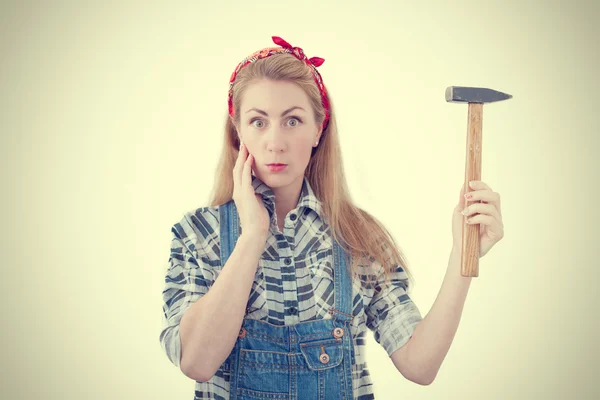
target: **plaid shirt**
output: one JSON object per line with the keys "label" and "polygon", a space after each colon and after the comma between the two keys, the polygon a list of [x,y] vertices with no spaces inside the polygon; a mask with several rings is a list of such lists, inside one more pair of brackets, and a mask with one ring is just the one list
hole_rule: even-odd
{"label": "plaid shirt", "polygon": [[[334,306],[333,255],[332,237],[328,225],[324,222],[320,203],[305,177],[297,206],[286,217],[283,232],[279,232],[274,207],[274,194],[268,186],[253,176],[252,184],[256,193],[263,194],[263,201],[271,217],[271,225],[264,251],[260,259],[249,298],[246,318],[262,320],[277,325],[292,325],[299,322],[330,317],[327,311],[330,306]],[[174,366],[180,367],[181,352],[179,324],[185,310],[209,290],[221,271],[219,229],[219,210],[216,206],[199,208],[184,215],[172,228],[171,254],[168,262],[163,293],[163,329],[160,334],[160,344]],[[384,288],[366,286],[363,280],[353,282],[353,319],[351,331],[355,348],[355,362],[352,366],[354,399],[373,399],[372,383],[365,359],[365,338],[368,327],[374,334],[374,338],[390,355],[408,341],[416,326],[422,319],[420,312],[407,293],[407,275],[399,265],[392,275],[392,285]],[[229,399],[229,384],[220,369],[208,382],[195,382],[195,399]],[[286,313],[284,299],[298,304],[297,313]],[[282,274],[281,264],[292,260],[295,267],[290,273]],[[368,268],[383,280],[383,271],[376,262]]]}

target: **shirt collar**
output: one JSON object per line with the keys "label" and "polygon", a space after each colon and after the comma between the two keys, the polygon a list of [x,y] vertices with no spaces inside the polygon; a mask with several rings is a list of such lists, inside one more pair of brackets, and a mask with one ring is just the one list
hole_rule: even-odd
{"label": "shirt collar", "polygon": [[[306,176],[303,179],[303,183],[297,205],[298,212],[302,212],[304,208],[308,208],[314,210],[322,219],[322,207],[321,203],[315,194]],[[256,194],[261,194],[263,198],[263,202],[272,218],[275,209],[274,205],[275,197],[274,193],[270,187],[268,186],[257,177],[253,175],[252,178],[252,185]]]}

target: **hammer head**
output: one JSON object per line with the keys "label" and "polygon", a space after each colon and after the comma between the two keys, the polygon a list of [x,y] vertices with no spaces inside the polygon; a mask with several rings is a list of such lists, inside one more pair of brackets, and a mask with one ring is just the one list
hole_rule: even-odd
{"label": "hammer head", "polygon": [[488,103],[495,102],[512,98],[512,95],[486,88],[455,86],[451,86],[446,89],[445,96],[447,102],[468,103]]}

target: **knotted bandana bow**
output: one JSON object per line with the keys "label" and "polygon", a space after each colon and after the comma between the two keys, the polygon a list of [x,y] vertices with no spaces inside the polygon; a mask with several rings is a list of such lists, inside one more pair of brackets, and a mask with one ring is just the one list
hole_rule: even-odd
{"label": "knotted bandana bow", "polygon": [[230,117],[234,117],[234,111],[232,99],[233,93],[233,84],[238,73],[245,66],[260,59],[268,57],[275,54],[288,53],[293,55],[300,60],[304,62],[310,67],[317,85],[320,91],[322,102],[325,112],[325,118],[323,124],[323,132],[328,124],[330,116],[330,108],[326,90],[321,77],[316,68],[322,65],[325,60],[319,57],[315,57],[307,58],[302,48],[292,46],[282,38],[277,36],[272,37],[273,42],[282,47],[270,47],[259,50],[250,55],[240,62],[232,74],[230,80],[228,95],[228,104]]}

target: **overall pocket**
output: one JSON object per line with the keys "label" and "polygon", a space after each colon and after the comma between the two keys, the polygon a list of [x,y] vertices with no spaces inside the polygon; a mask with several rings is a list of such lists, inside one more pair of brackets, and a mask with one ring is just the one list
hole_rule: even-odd
{"label": "overall pocket", "polygon": [[319,371],[329,369],[340,365],[343,359],[343,342],[341,338],[339,339],[329,339],[304,343],[300,343],[300,348],[309,369],[315,371]]}
{"label": "overall pocket", "polygon": [[242,349],[240,352],[238,382],[237,382],[239,398],[248,399],[286,399],[289,397],[290,385],[290,374],[289,357],[288,353],[251,350]]}
{"label": "overall pocket", "polygon": [[298,370],[298,376],[300,384],[301,398],[311,398],[317,400],[339,399],[346,398],[342,396],[344,384],[344,361],[343,341],[340,337],[331,339],[319,340],[304,343],[300,343],[301,358],[304,362],[304,368]]}

